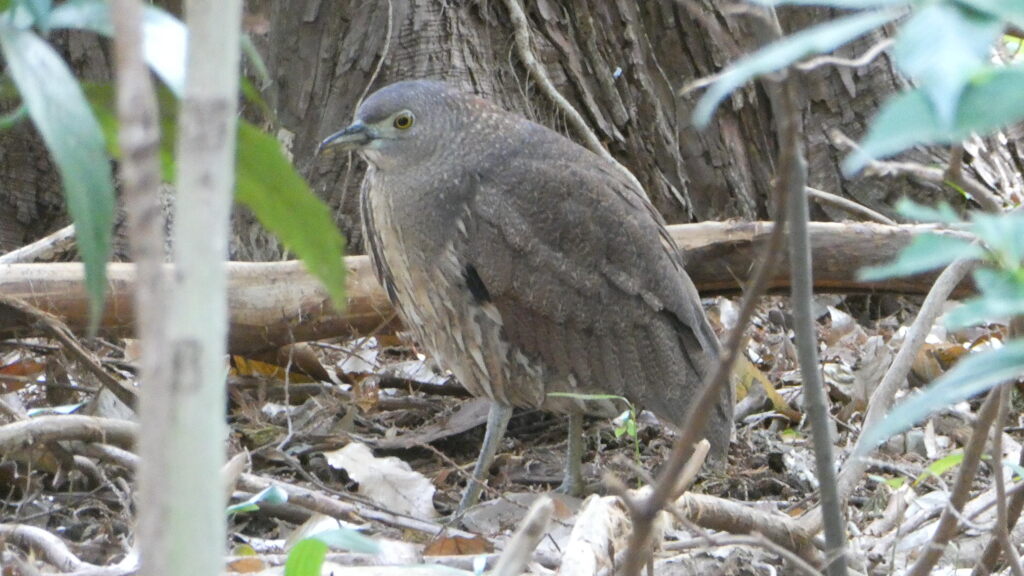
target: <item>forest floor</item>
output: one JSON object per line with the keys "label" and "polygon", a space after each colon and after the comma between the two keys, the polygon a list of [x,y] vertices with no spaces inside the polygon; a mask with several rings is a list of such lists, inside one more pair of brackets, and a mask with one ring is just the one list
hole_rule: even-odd
{"label": "forest floor", "polygon": [[[229,519],[231,571],[278,573],[289,543],[340,521],[383,544],[377,556],[339,551],[328,556],[337,575],[345,565],[441,563],[472,572],[474,557],[493,564],[533,501],[560,483],[566,447],[567,419],[534,410],[517,410],[491,472],[483,503],[468,512],[459,525],[445,521],[455,509],[482,440],[488,403],[472,398],[399,334],[350,341],[298,344],[280,361],[233,357],[228,386],[229,456],[240,455],[231,505],[246,501],[271,484],[289,495],[265,490],[255,510],[234,510]],[[0,458],[0,533],[0,562],[6,574],[65,571],[80,573],[120,563],[131,551],[134,489],[130,455],[91,450],[85,442],[47,442]],[[818,495],[810,432],[803,420],[802,393],[785,298],[764,298],[751,327],[737,383],[741,388],[736,429],[726,468],[702,472],[690,492],[712,496],[705,505],[726,501],[781,518],[795,519],[815,505]],[[978,401],[952,407],[882,446],[845,509],[856,573],[901,574],[927,544],[947,500],[975,417]],[[865,404],[887,368],[917,310],[915,301],[890,296],[824,296],[815,297],[821,361],[832,409],[837,461],[845,460],[860,431]],[[39,339],[3,342],[0,423],[71,413],[118,419],[128,414],[59,343]],[[535,574],[613,573],[628,540],[628,517],[612,498],[578,499],[555,495],[554,515],[528,569]],[[733,539],[692,514],[677,513],[662,524],[655,574],[689,574],[712,568],[718,574],[801,574],[807,571],[785,560],[770,546]],[[631,487],[646,484],[670,454],[675,434],[649,413],[638,414],[634,435],[628,433],[628,412],[617,421],[587,419],[584,473],[592,493],[608,495],[608,477]],[[958,534],[941,564],[941,574],[968,573],[993,534],[993,469],[987,461],[976,477]],[[955,333],[934,328],[909,377],[911,387],[925,386],[971,349],[989,346],[1005,337],[998,326]],[[134,384],[133,342],[93,342],[91,352],[108,371]],[[55,551],[14,538],[13,527],[33,527],[52,534],[78,564],[59,566]],[[737,301],[717,298],[708,302],[708,314],[720,334],[732,327]],[[1015,404],[1003,436],[1003,460],[1020,460],[1018,410]]]}

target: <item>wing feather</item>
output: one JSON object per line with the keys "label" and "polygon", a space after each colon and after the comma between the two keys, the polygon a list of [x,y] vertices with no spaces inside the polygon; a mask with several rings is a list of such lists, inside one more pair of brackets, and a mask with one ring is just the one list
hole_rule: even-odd
{"label": "wing feather", "polygon": [[549,392],[556,386],[566,387],[569,375],[582,389],[623,395],[650,407],[661,416],[680,423],[719,347],[700,307],[699,298],[660,219],[644,198],[616,173],[597,162],[532,162],[528,159],[507,165],[503,170],[531,172],[534,189],[504,188],[499,183],[520,181],[511,173],[481,175],[477,180],[479,188],[469,207],[471,217],[467,225],[467,259],[475,268],[505,323],[506,336],[514,349],[544,365],[550,379]]}

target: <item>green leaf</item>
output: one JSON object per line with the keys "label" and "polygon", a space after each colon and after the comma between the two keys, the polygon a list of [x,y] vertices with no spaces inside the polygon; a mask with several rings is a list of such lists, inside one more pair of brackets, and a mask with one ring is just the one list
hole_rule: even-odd
{"label": "green leaf", "polygon": [[995,252],[1001,266],[1011,270],[1019,269],[1024,263],[1024,212],[1019,211],[1000,214],[976,213],[972,214],[972,230],[974,234],[984,241],[991,251]]}
{"label": "green leaf", "polygon": [[[116,159],[120,159],[121,154],[118,142],[118,121],[116,109],[115,92],[113,86],[108,84],[84,84],[83,88],[104,133],[109,154]],[[159,110],[160,134],[161,139],[159,152],[161,161],[161,174],[163,182],[174,182],[174,149],[176,132],[177,100],[167,89],[157,89],[157,97]]]}
{"label": "green leaf", "polygon": [[981,292],[980,296],[968,300],[945,315],[945,324],[951,329],[957,329],[976,324],[1003,320],[1024,314],[1024,278],[1010,271],[990,268],[981,268],[973,272],[974,282]]}
{"label": "green leaf", "polygon": [[1024,468],[1016,462],[1010,460],[1002,461],[1002,465],[1008,468],[1013,472],[1015,482],[1020,482],[1023,477],[1024,479]]}
{"label": "green leaf", "polygon": [[946,266],[959,258],[978,258],[985,255],[984,248],[960,238],[929,233],[915,236],[909,245],[902,250],[892,263],[864,268],[859,272],[858,277],[865,281],[876,281],[896,277],[910,276]]}
{"label": "green leaf", "polygon": [[735,90],[754,77],[779,70],[805,57],[830,51],[892,20],[897,13],[885,10],[860,13],[806,29],[791,35],[763,48],[754,54],[745,57],[731,65],[708,89],[698,103],[693,113],[693,121],[698,128],[706,127],[719,103]]}
{"label": "green leaf", "polygon": [[276,485],[272,485],[244,501],[228,507],[227,514],[237,514],[245,512],[250,512],[258,510],[261,504],[265,503],[270,504],[281,504],[287,502],[288,498],[287,493],[282,489]]}
{"label": "green leaf", "polygon": [[285,576],[320,576],[322,566],[328,550],[327,545],[322,541],[307,538],[299,541],[289,552],[284,571]]}
{"label": "green leaf", "polygon": [[321,541],[333,549],[341,549],[359,553],[372,554],[376,554],[380,553],[380,546],[378,542],[364,535],[356,530],[348,528],[336,528],[319,532],[309,537]]}
{"label": "green leaf", "polygon": [[238,155],[236,199],[250,208],[265,227],[272,232],[303,261],[309,271],[322,282],[330,295],[335,307],[340,310],[344,307],[345,266],[343,260],[344,239],[334,223],[328,207],[308,189],[307,185],[284,156],[277,141],[248,123],[240,122],[238,137]]}
{"label": "green leaf", "polygon": [[[167,86],[179,97],[183,94],[184,86],[187,37],[187,29],[181,21],[168,13],[152,5],[143,5],[143,43],[144,57],[147,63]],[[71,0],[62,4],[52,11],[50,24],[52,28],[86,30],[109,37],[113,37],[113,26],[110,16],[109,4],[104,0]]]}
{"label": "green leaf", "polygon": [[1024,1],[1020,0],[955,0],[955,4],[967,7],[971,9],[986,13],[990,15],[1013,24],[1024,29]]}
{"label": "green leaf", "polygon": [[17,2],[31,14],[35,26],[45,34],[49,29],[49,22],[52,6],[52,0],[17,0]]}
{"label": "green leaf", "polygon": [[243,34],[241,41],[241,46],[242,52],[246,57],[247,61],[252,67],[252,71],[259,80],[262,88],[269,86],[273,82],[265,62],[248,34]]}
{"label": "green leaf", "polygon": [[920,143],[945,141],[950,142],[954,141],[952,135],[945,135],[941,130],[935,117],[935,113],[925,93],[920,90],[912,90],[896,95],[885,102],[878,113],[872,120],[867,134],[860,146],[843,161],[842,168],[845,175],[850,176],[858,172],[871,161],[895,154]]}
{"label": "green leaf", "polygon": [[956,129],[954,135],[959,141],[974,133],[984,134],[1024,119],[1024,101],[1013,96],[1021,93],[1024,88],[1024,67],[1019,66],[1011,67],[993,67],[975,76],[966,90],[959,110]]}
{"label": "green leaf", "polygon": [[[338,310],[344,306],[345,268],[343,258],[344,240],[334,223],[329,210],[311,191],[283,154],[277,141],[242,119],[239,124],[235,199],[249,207],[265,227],[272,232],[303,261],[310,272],[322,281]],[[157,92],[160,106],[162,176],[166,182],[173,181],[177,102],[167,90]],[[112,154],[119,158],[120,152],[117,143],[117,125],[113,91],[110,86],[90,85],[88,91],[104,129]]]}
{"label": "green leaf", "polygon": [[1003,26],[999,20],[989,15],[949,4],[935,3],[918,10],[901,28],[892,51],[893,60],[906,75],[914,79],[928,97],[935,110],[941,128],[949,131],[953,127],[961,94],[973,75],[988,61],[988,55],[996,39],[1000,36]]}
{"label": "green leaf", "polygon": [[917,221],[942,223],[954,225],[959,224],[963,224],[963,221],[950,205],[944,201],[940,202],[934,207],[918,203],[908,198],[904,197],[897,201],[895,207],[899,214],[909,219]]}
{"label": "green leaf", "polygon": [[77,245],[85,266],[87,291],[90,298],[90,333],[94,333],[98,325],[104,302],[106,263],[110,253],[111,228],[114,211],[114,196],[110,160],[106,152],[103,133],[76,80],[58,54],[42,39],[30,31],[0,24],[0,41],[10,74],[19,90],[24,104],[51,154],[60,173],[69,211],[75,224]]}
{"label": "green leaf", "polygon": [[906,484],[906,478],[899,476],[888,478],[882,476],[869,474],[868,477],[878,483],[887,485],[894,490],[898,490]]}
{"label": "green leaf", "polygon": [[857,452],[857,456],[862,456],[887,439],[912,427],[936,410],[953,405],[1008,381],[1021,377],[1024,373],[1024,339],[1008,342],[1003,348],[973,354],[959,362],[949,371],[920,392],[906,399],[892,410],[881,422],[865,430]]}
{"label": "green leaf", "polygon": [[957,120],[952,130],[943,129],[926,95],[920,90],[905,92],[888,100],[872,121],[868,132],[859,149],[846,158],[843,163],[844,174],[852,176],[872,160],[892,155],[916,145],[954,143],[965,139],[974,133],[982,135],[1024,119],[1024,100],[1012,95],[1024,93],[1024,67],[1014,66],[1003,68],[992,68],[976,75],[964,91],[957,109]]}
{"label": "green leaf", "polygon": [[6,130],[10,129],[19,124],[28,117],[28,111],[24,104],[19,104],[17,108],[10,112],[3,115],[0,119],[0,131]]}
{"label": "green leaf", "polygon": [[940,478],[942,474],[958,466],[962,463],[964,455],[962,450],[957,450],[944,457],[931,463],[914,481],[914,487],[919,485],[930,477]]}

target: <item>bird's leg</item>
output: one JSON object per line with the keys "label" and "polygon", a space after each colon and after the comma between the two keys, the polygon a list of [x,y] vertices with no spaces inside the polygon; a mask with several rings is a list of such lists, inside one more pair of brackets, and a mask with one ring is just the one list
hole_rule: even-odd
{"label": "bird's leg", "polygon": [[471,477],[463,494],[457,514],[460,515],[477,503],[482,489],[482,483],[493,461],[500,443],[504,435],[513,410],[511,406],[501,404],[497,402],[492,402],[488,415],[485,435],[483,445]]}
{"label": "bird's leg", "polygon": [[569,427],[566,460],[563,482],[556,490],[561,493],[577,496],[581,495],[583,491],[582,466],[582,460],[584,444],[583,431],[584,415],[579,412],[570,412],[569,417]]}

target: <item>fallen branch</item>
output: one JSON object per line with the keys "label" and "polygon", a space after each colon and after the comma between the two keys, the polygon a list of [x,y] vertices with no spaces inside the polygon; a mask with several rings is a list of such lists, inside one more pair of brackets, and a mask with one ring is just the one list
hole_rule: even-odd
{"label": "fallen branch", "polygon": [[[233,353],[247,353],[297,342],[337,337],[350,337],[397,329],[399,324],[389,301],[377,282],[368,259],[364,255],[345,258],[348,269],[346,312],[340,313],[331,308],[326,292],[299,262],[247,263],[227,263],[229,277],[230,349]],[[927,294],[936,274],[866,283],[857,278],[857,269],[890,261],[915,235],[934,228],[917,225],[890,226],[862,223],[811,223],[810,235],[816,292],[881,292]],[[684,254],[692,278],[703,296],[739,293],[750,273],[755,256],[770,234],[772,225],[764,222],[708,223],[671,226],[670,231]],[[73,330],[80,333],[86,327],[88,307],[82,267],[77,263],[0,265],[0,293],[16,298],[59,317]],[[108,296],[100,331],[108,337],[130,337],[134,332],[133,294],[136,284],[133,264],[112,264],[108,266]],[[33,335],[39,333],[0,309],[0,338]],[[785,291],[790,286],[788,261],[774,268],[767,284],[770,291]],[[967,294],[970,286],[963,283],[956,294]]]}
{"label": "fallen branch", "polygon": [[73,225],[68,225],[30,244],[0,255],[0,264],[28,263],[40,260],[49,260],[60,256],[74,248],[75,244],[75,231]]}
{"label": "fallen branch", "polygon": [[86,568],[98,568],[79,559],[60,538],[41,528],[29,525],[11,524],[0,524],[0,539],[33,552],[60,571],[67,572],[79,570]]}
{"label": "fallen branch", "polygon": [[76,440],[86,442],[96,442],[110,444],[123,448],[129,448],[134,444],[138,428],[138,424],[129,421],[74,415],[64,416],[41,416],[12,423],[0,427],[0,454],[8,455],[40,445],[56,441]]}

